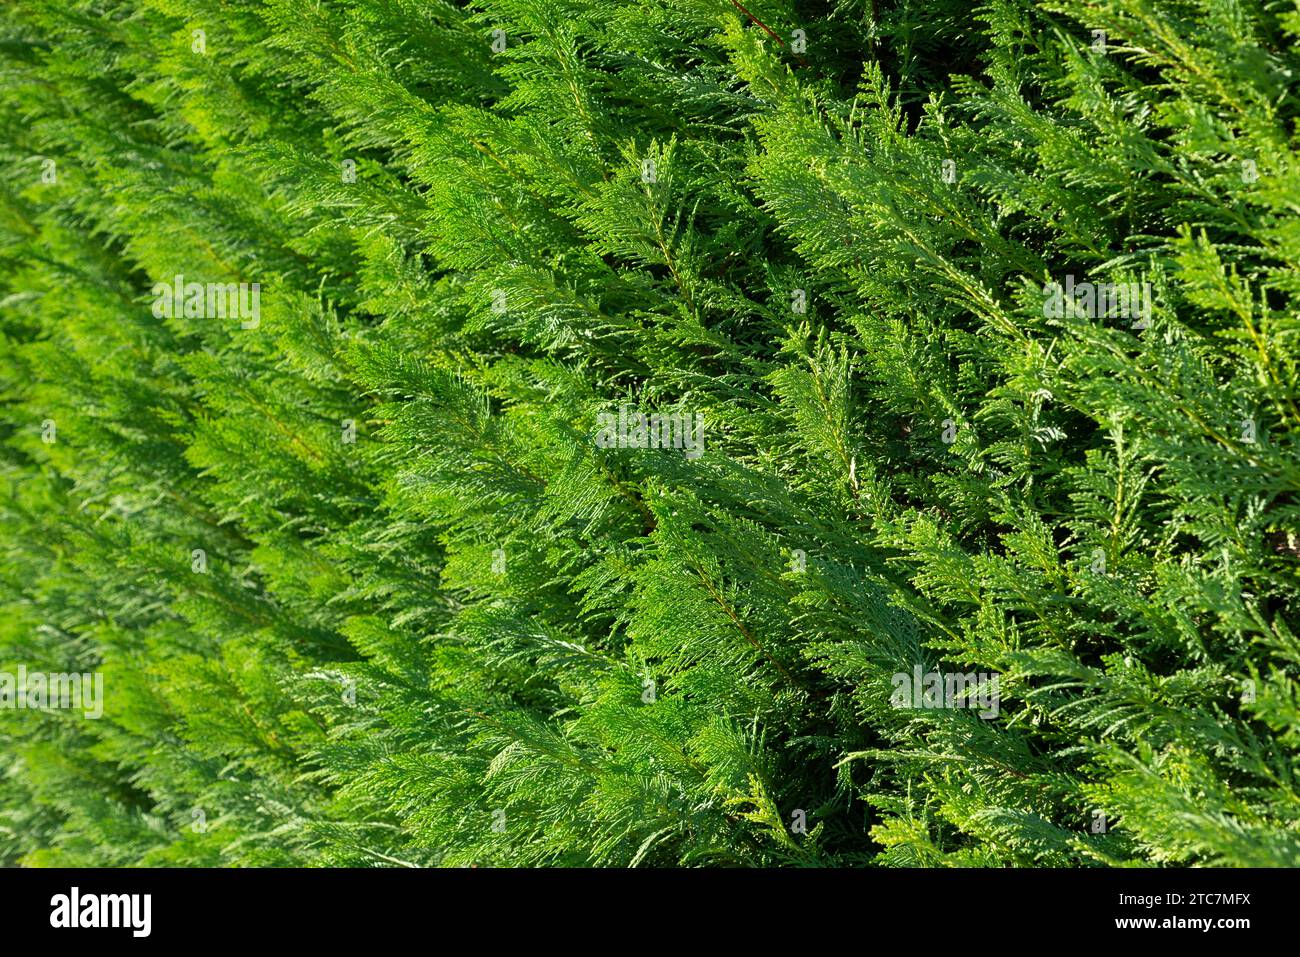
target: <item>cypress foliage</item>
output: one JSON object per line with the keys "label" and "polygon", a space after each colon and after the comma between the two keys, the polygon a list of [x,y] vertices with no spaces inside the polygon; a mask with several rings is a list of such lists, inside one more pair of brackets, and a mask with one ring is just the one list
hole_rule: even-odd
{"label": "cypress foliage", "polygon": [[100,675],[102,717],[52,702],[0,712],[0,863],[29,865],[1292,866],[1300,865],[1300,565],[1300,272],[1299,7],[1255,0],[1026,0],[793,3],[788,0],[440,0],[20,0],[0,12],[0,673]]}

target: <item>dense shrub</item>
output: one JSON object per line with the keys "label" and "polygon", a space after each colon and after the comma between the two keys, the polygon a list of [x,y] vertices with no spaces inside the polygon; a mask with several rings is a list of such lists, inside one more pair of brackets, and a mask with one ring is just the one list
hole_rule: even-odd
{"label": "dense shrub", "polygon": [[19,0],[0,9],[0,473],[0,671],[101,675],[103,717],[59,706],[0,711],[0,862],[34,865],[1293,865],[1300,864],[1297,377],[1300,289],[1299,13],[1294,4],[1229,0],[787,2],[783,0],[486,0],[467,7],[437,0]]}

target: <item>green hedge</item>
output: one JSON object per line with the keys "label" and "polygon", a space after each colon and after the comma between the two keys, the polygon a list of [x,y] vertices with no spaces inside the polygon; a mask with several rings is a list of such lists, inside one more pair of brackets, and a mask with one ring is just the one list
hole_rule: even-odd
{"label": "green hedge", "polygon": [[[442,0],[17,0],[0,15],[0,670],[11,677],[0,714],[0,863],[35,865],[887,865],[1300,865],[1300,536],[1300,151],[1296,4],[1247,0],[750,1]],[[100,678],[103,715],[32,699],[31,674]]]}

